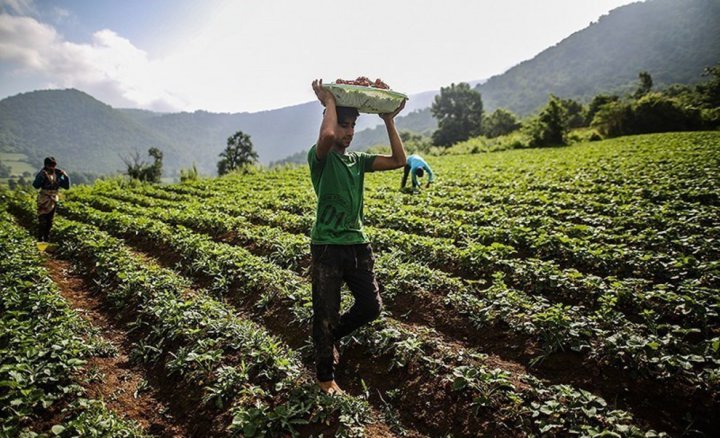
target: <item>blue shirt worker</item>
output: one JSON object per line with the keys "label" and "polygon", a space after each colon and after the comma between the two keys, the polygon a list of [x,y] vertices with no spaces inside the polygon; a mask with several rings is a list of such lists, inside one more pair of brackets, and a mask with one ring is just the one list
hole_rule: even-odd
{"label": "blue shirt worker", "polygon": [[39,223],[38,232],[38,242],[48,242],[58,199],[58,193],[60,188],[69,189],[70,185],[70,179],[66,172],[56,167],[57,162],[54,157],[47,157],[44,161],[44,167],[38,173],[33,183],[33,187],[39,190],[37,201],[37,207]]}
{"label": "blue shirt worker", "polygon": [[413,189],[421,187],[418,179],[423,177],[426,171],[428,174],[428,181],[426,187],[429,187],[430,185],[435,179],[432,169],[424,159],[418,155],[414,154],[407,157],[407,162],[404,168],[404,174],[402,180],[401,188],[405,187],[407,182],[408,174],[412,174],[412,185]]}

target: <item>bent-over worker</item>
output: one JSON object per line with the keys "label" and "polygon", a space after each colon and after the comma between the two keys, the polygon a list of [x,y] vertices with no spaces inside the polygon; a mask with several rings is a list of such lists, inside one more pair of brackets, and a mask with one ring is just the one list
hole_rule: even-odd
{"label": "bent-over worker", "polygon": [[434,173],[429,165],[423,158],[415,154],[413,154],[407,157],[407,162],[404,168],[404,173],[401,185],[401,189],[405,187],[409,173],[412,175],[412,189],[419,189],[421,185],[418,179],[423,177],[426,171],[428,174],[428,181],[425,187],[429,187],[430,185],[435,179]]}

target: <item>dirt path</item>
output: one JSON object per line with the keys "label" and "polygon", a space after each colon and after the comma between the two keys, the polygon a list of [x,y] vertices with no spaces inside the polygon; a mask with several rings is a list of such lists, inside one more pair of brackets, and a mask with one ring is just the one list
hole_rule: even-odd
{"label": "dirt path", "polygon": [[81,277],[73,273],[71,263],[48,256],[45,264],[51,278],[59,288],[62,295],[70,304],[78,314],[99,330],[104,338],[114,346],[118,352],[115,356],[106,358],[94,357],[89,360],[86,369],[85,381],[81,384],[86,388],[89,397],[104,400],[109,409],[137,422],[146,433],[166,437],[182,437],[190,435],[169,413],[169,409],[156,397],[154,389],[149,386],[142,369],[130,363],[128,355],[129,347],[126,334],[115,327],[100,299],[86,285]]}

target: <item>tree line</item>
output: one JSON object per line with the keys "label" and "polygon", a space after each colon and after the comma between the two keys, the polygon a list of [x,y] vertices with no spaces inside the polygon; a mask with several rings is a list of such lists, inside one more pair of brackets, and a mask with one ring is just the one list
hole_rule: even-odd
{"label": "tree line", "polygon": [[639,72],[637,89],[627,96],[597,94],[587,105],[571,99],[563,99],[551,94],[545,106],[536,114],[522,121],[510,111],[500,108],[489,114],[484,113],[481,93],[464,83],[454,84],[442,88],[432,105],[431,112],[438,122],[438,128],[431,135],[432,146],[448,147],[474,137],[496,138],[520,130],[527,139],[525,146],[538,147],[567,144],[569,130],[576,128],[589,127],[597,131],[595,139],[645,133],[711,129],[720,127],[720,64],[705,70],[706,81],[695,86],[673,85],[661,91],[654,91],[651,73],[645,71]]}
{"label": "tree line", "polygon": [[[217,163],[218,174],[221,176],[234,171],[246,171],[260,159],[254,148],[250,136],[241,131],[237,131],[233,136],[228,137],[226,147],[219,155],[221,159]],[[153,147],[148,150],[149,156],[153,158],[153,162],[147,162],[141,159],[140,155],[137,151],[128,158],[123,158],[127,169],[126,173],[131,179],[153,183],[161,182],[163,153],[157,148]],[[180,169],[180,178],[181,182],[198,179],[199,175],[195,163],[188,169]]]}
{"label": "tree line", "polygon": [[[661,91],[653,91],[653,80],[650,72],[640,71],[635,92],[623,96],[598,93],[587,105],[572,99],[563,99],[552,94],[538,113],[522,120],[507,109],[499,108],[489,114],[484,111],[481,93],[466,83],[453,84],[440,90],[431,107],[432,116],[437,119],[438,127],[430,137],[407,131],[400,132],[402,139],[414,149],[426,151],[433,147],[446,148],[475,137],[496,138],[520,132],[525,140],[514,143],[514,147],[541,147],[566,145],[569,141],[568,134],[574,128],[593,128],[590,140],[636,134],[720,128],[720,64],[705,70],[706,81],[694,86],[676,84]],[[219,176],[236,171],[246,171],[258,162],[258,157],[249,135],[240,130],[227,139],[226,148],[220,153],[217,168]],[[148,153],[155,160],[151,163],[143,162],[137,153],[125,161],[128,176],[138,180],[158,183],[162,174],[162,151],[151,147]],[[198,179],[197,167],[180,170],[180,181]],[[303,162],[307,152],[300,152],[298,156]]]}

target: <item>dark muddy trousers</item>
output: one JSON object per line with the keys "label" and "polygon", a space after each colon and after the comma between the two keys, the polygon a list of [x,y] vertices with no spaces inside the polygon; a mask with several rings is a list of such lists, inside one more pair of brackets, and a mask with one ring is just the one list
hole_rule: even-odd
{"label": "dark muddy trousers", "polygon": [[[333,351],[334,343],[363,325],[372,321],[379,316],[382,306],[378,285],[373,272],[374,258],[370,244],[360,244],[358,245],[311,245],[312,263],[313,334],[316,361],[317,377],[319,381],[334,380]],[[354,297],[355,301],[350,310],[339,316],[341,289],[343,281],[347,284]]]}
{"label": "dark muddy trousers", "polygon": [[50,232],[53,222],[54,215],[57,208],[53,208],[53,210],[46,214],[42,214],[38,216],[38,241],[43,242],[49,242]]}

